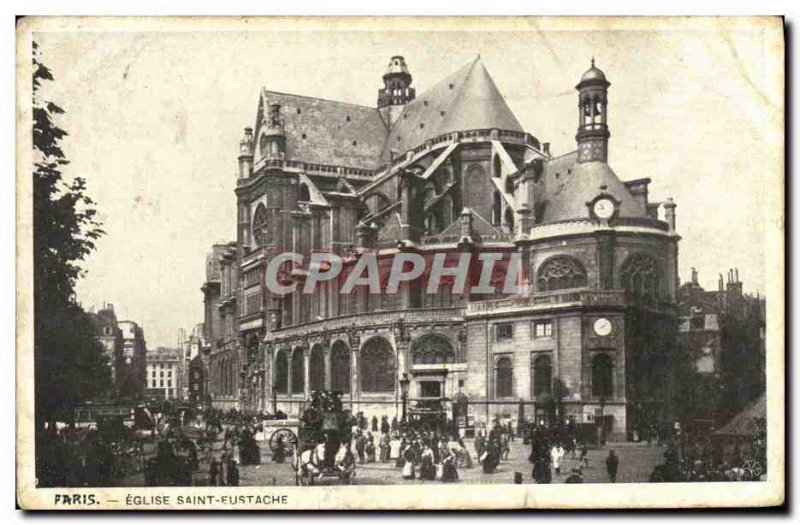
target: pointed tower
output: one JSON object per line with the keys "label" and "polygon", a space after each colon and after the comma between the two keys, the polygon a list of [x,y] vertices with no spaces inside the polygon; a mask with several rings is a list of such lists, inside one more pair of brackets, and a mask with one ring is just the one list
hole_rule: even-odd
{"label": "pointed tower", "polygon": [[415,99],[415,89],[411,87],[412,79],[405,62],[404,57],[400,56],[393,56],[390,60],[386,73],[383,75],[384,87],[379,90],[378,99],[378,108],[383,119],[390,130],[400,116],[406,104]]}
{"label": "pointed tower", "polygon": [[578,162],[608,162],[608,142],[610,135],[607,122],[608,90],[610,84],[601,70],[595,67],[594,58],[592,58],[591,68],[583,74],[580,82],[576,87],[579,93],[579,126],[576,138],[578,149]]}

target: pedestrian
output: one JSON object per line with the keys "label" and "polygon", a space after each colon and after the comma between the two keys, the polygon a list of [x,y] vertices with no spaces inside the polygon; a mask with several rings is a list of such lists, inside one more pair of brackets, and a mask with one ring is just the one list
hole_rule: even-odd
{"label": "pedestrian", "polygon": [[376,459],[375,452],[375,447],[374,438],[371,432],[368,432],[365,447],[366,461],[369,463],[374,463]]}
{"label": "pedestrian", "polygon": [[502,458],[507,460],[510,452],[509,436],[507,433],[503,433],[500,438],[502,453]]}
{"label": "pedestrian", "polygon": [[435,479],[436,473],[436,469],[434,465],[434,453],[429,443],[426,442],[424,446],[421,454],[420,475],[420,479],[431,481]]}
{"label": "pedestrian", "polygon": [[381,463],[385,463],[389,461],[390,443],[390,438],[387,433],[383,433],[380,438],[379,443],[379,458]]}
{"label": "pedestrian", "polygon": [[492,474],[499,463],[500,457],[500,448],[499,443],[495,440],[490,440],[486,445],[485,449],[481,457],[483,468],[483,472],[486,474]]}
{"label": "pedestrian", "polygon": [[560,447],[560,445],[554,445],[550,451],[551,461],[556,475],[560,475],[560,471],[563,454],[563,448]]}
{"label": "pedestrian", "polygon": [[390,443],[390,459],[395,459],[395,467],[403,467],[403,453],[405,450],[406,445],[405,440],[398,437],[394,437]]}
{"label": "pedestrian", "polygon": [[209,468],[209,486],[219,486],[219,473],[220,469],[219,462],[216,457],[212,457]]}
{"label": "pedestrian", "polygon": [[579,461],[583,466],[588,468],[589,467],[588,456],[588,449],[585,443],[582,447]]}
{"label": "pedestrian", "polygon": [[616,481],[617,473],[618,469],[619,459],[614,450],[610,450],[606,462],[607,469],[610,481],[614,484]]}
{"label": "pedestrian", "polygon": [[475,450],[478,458],[480,458],[483,456],[485,444],[485,440],[482,434],[482,431],[478,431],[474,441]]}
{"label": "pedestrian", "polygon": [[581,476],[581,468],[573,468],[570,476],[566,478],[565,483],[571,483],[569,484],[578,483],[584,483],[584,482]]}
{"label": "pedestrian", "polygon": [[442,473],[440,478],[442,482],[453,482],[458,480],[458,474],[455,463],[455,456],[449,449],[442,452]]}
{"label": "pedestrian", "polygon": [[401,456],[401,460],[403,461],[402,470],[402,475],[403,479],[410,480],[415,479],[415,467],[414,463],[415,459],[415,453],[411,446],[412,445],[407,445],[404,450]]}
{"label": "pedestrian", "polygon": [[278,463],[284,463],[286,454],[286,452],[284,449],[284,440],[282,435],[279,435],[276,440],[275,446],[275,450],[272,457],[273,462]]}
{"label": "pedestrian", "polygon": [[363,464],[365,461],[365,455],[366,439],[363,434],[359,432],[355,440],[355,445],[356,453],[358,457],[359,463]]}

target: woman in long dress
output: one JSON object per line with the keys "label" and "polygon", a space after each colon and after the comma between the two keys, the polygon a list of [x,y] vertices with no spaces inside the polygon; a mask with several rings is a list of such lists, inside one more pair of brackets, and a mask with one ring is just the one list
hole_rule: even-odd
{"label": "woman in long dress", "polygon": [[458,480],[458,475],[455,463],[455,455],[447,449],[443,449],[442,454],[442,471],[441,482],[453,482]]}
{"label": "woman in long dress", "polygon": [[402,473],[403,479],[410,480],[415,479],[415,466],[414,462],[415,458],[415,454],[411,446],[407,445],[404,450],[402,454],[401,460],[403,461],[402,469]]}
{"label": "woman in long dress", "polygon": [[420,479],[430,480],[434,480],[436,475],[436,468],[434,464],[434,454],[432,449],[427,442],[423,449],[421,456]]}

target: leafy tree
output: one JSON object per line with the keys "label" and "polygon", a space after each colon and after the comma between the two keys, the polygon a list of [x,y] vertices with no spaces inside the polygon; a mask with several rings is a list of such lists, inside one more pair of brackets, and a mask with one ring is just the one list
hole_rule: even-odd
{"label": "leafy tree", "polygon": [[53,81],[51,71],[39,60],[38,45],[33,43],[33,136],[34,156],[33,179],[34,344],[35,382],[35,406],[37,430],[41,430],[45,421],[71,420],[72,409],[76,404],[104,393],[110,387],[110,374],[101,346],[95,341],[93,324],[74,298],[75,282],[84,274],[79,263],[95,249],[95,241],[104,233],[95,217],[94,203],[86,194],[85,180],[79,176],[69,181],[63,177],[62,170],[68,163],[59,143],[68,134],[56,124],[56,117],[65,111],[54,103],[42,100],[40,91],[43,81]]}

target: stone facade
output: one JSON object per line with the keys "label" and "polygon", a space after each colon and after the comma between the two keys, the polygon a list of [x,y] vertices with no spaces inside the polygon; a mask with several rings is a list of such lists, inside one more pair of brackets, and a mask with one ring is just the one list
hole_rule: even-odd
{"label": "stone facade", "polygon": [[[295,416],[314,388],[344,390],[344,401],[355,412],[393,417],[400,413],[399,379],[409,377],[411,401],[438,398],[468,399],[467,425],[480,425],[497,416],[516,419],[521,404],[526,418],[604,422],[608,432],[623,436],[634,428],[671,418],[675,381],[671,371],[677,328],[676,296],[678,281],[675,203],[648,201],[648,178],[622,182],[607,163],[610,132],[606,112],[609,83],[594,63],[576,86],[579,116],[576,150],[561,156],[521,128],[479,57],[419,95],[411,86],[412,77],[403,57],[391,58],[376,108],[261,91],[254,128],[246,128],[239,150],[239,177],[236,190],[238,221],[236,242],[209,256],[220,262],[219,293],[213,280],[206,283],[206,326],[216,326],[209,318],[219,312],[220,337],[211,339],[210,392],[215,406],[274,411],[277,407]],[[346,278],[366,252],[375,252],[383,276],[398,253],[421,253],[428,261],[441,252],[452,262],[461,254],[498,253],[497,269],[508,269],[513,256],[522,261],[516,278],[524,293],[502,293],[502,281],[492,293],[452,293],[453,284],[445,281],[438,294],[426,294],[421,280],[402,284],[397,293],[369,294],[363,286],[348,294],[339,293]],[[306,255],[305,262],[282,266],[281,282],[303,284],[308,273],[308,255],[328,251],[344,259],[340,278],[320,284],[314,293],[274,294],[264,286],[267,264],[286,250]],[[477,267],[469,279],[473,285],[480,274]]]}

